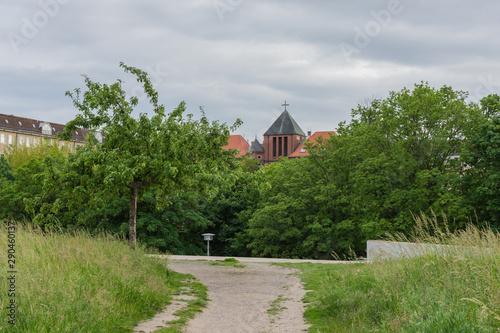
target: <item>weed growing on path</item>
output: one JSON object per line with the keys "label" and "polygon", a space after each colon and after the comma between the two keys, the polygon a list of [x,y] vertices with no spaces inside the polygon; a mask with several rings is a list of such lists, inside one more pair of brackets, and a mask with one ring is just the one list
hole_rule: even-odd
{"label": "weed growing on path", "polygon": [[278,295],[277,299],[274,300],[270,302],[270,306],[271,306],[267,311],[267,312],[271,317],[272,315],[271,322],[272,323],[276,322],[274,317],[280,316],[279,315],[282,311],[287,309],[286,307],[282,306],[282,303],[290,299],[288,298],[284,298],[283,295]]}
{"label": "weed growing on path", "polygon": [[157,330],[154,332],[161,333],[178,333],[183,332],[186,325],[189,320],[194,318],[196,314],[202,312],[202,308],[206,307],[208,301],[207,292],[207,287],[191,276],[182,274],[186,279],[182,281],[176,294],[181,296],[178,300],[182,300],[182,294],[185,295],[195,297],[195,299],[186,301],[186,306],[174,313],[175,316],[180,317],[177,319],[166,323],[169,327],[164,327]]}
{"label": "weed growing on path", "polygon": [[238,265],[239,261],[233,258],[227,258],[223,260],[219,260],[211,262],[210,261],[210,265],[227,266],[229,266],[239,268],[244,268],[247,266],[243,264],[239,264]]}

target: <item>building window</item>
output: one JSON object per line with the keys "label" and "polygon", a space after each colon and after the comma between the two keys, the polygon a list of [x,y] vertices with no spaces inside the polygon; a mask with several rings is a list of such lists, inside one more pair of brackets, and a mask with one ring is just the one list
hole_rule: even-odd
{"label": "building window", "polygon": [[0,143],[5,144],[5,134],[1,134],[0,137]]}
{"label": "building window", "polygon": [[276,157],[276,139],[278,138],[274,137],[273,138],[273,157]]}
{"label": "building window", "polygon": [[303,153],[307,152],[306,151],[306,147],[302,147],[304,148],[301,148],[300,152]]}
{"label": "building window", "polygon": [[284,137],[284,156],[287,156],[288,154],[288,137]]}
{"label": "building window", "polygon": [[102,134],[99,132],[97,132],[94,134],[96,139],[97,139],[98,143],[102,144],[103,140]]}
{"label": "building window", "polygon": [[24,145],[25,142],[24,137],[20,136],[19,139],[19,143],[20,145]]}
{"label": "building window", "polygon": [[29,147],[31,146],[31,140],[32,139],[28,138],[26,140],[26,146]]}
{"label": "building window", "polygon": [[279,137],[278,144],[278,156],[282,156],[283,155],[282,150],[282,137]]}
{"label": "building window", "polygon": [[44,123],[41,124],[42,130],[42,134],[47,135],[52,135],[52,126],[51,128],[50,124]]}
{"label": "building window", "polygon": [[49,138],[44,138],[44,144],[49,145],[51,144],[51,139]]}
{"label": "building window", "polygon": [[35,138],[34,141],[35,144],[38,145],[40,143],[38,138]]}
{"label": "building window", "polygon": [[9,135],[8,138],[8,144],[12,146],[13,144],[13,135]]}

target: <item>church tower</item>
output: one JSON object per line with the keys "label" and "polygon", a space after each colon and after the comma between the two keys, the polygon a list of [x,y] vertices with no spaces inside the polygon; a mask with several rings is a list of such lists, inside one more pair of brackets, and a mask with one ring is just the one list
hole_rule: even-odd
{"label": "church tower", "polygon": [[264,136],[263,147],[265,151],[264,154],[264,163],[278,162],[280,157],[285,157],[293,153],[296,149],[305,139],[306,135],[288,112],[286,108],[289,105],[285,102],[283,105],[286,109],[283,112],[265,133]]}

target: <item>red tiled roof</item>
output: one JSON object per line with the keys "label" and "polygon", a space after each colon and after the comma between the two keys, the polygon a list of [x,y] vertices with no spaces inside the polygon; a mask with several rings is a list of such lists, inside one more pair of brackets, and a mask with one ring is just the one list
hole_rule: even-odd
{"label": "red tiled roof", "polygon": [[227,145],[222,147],[224,150],[237,149],[238,151],[236,157],[241,157],[247,153],[249,149],[249,143],[240,135],[230,135]]}
{"label": "red tiled roof", "polygon": [[289,158],[300,157],[308,156],[309,154],[306,150],[305,142],[306,143],[307,142],[316,143],[317,139],[321,136],[324,140],[330,138],[330,135],[337,135],[337,133],[333,131],[318,131],[320,132],[316,132],[297,148],[293,153],[288,156]]}

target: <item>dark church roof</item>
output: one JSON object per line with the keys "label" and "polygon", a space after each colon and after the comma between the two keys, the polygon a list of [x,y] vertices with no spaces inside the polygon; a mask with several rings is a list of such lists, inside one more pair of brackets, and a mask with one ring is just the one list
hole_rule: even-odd
{"label": "dark church roof", "polygon": [[263,153],[265,152],[264,148],[256,138],[252,143],[250,148],[249,151],[259,153]]}
{"label": "dark church roof", "polygon": [[286,109],[278,118],[273,124],[263,135],[286,135],[297,134],[302,136],[306,136],[302,130],[289,113]]}

